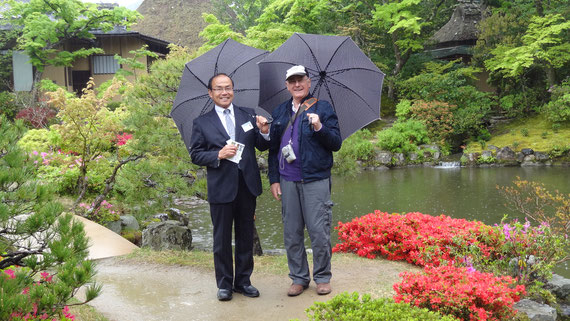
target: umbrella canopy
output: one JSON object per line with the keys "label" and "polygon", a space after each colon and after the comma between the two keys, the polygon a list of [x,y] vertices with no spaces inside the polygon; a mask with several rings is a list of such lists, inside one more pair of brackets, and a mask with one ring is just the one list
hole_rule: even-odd
{"label": "umbrella canopy", "polygon": [[[258,102],[259,88],[259,72],[257,64],[268,52],[241,44],[231,39],[227,39],[221,44],[189,62],[185,66],[175,101],[170,114],[177,126],[187,148],[190,148],[193,120],[201,115],[206,113],[213,109],[214,103],[209,96],[207,87],[209,79],[216,74],[224,73],[231,77],[234,83],[234,105],[255,108]],[[259,112],[260,108],[256,108],[260,115],[268,116],[267,111]]]}
{"label": "umbrella canopy", "polygon": [[260,87],[259,106],[270,112],[281,103],[292,97],[286,88],[285,81],[286,70],[295,65],[304,65],[311,79],[311,94],[319,100],[326,100],[330,102],[338,116],[341,135],[343,140],[358,130],[380,117],[380,103],[381,91],[384,75],[376,66],[358,47],[348,36],[330,36],[295,33],[277,49],[258,63],[260,71]]}

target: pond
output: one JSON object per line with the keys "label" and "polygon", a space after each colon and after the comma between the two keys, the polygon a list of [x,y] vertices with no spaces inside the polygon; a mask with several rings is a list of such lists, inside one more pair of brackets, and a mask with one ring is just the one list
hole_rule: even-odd
{"label": "pond", "polygon": [[[511,218],[525,219],[522,215],[505,206],[506,201],[495,186],[510,186],[517,176],[525,180],[540,182],[550,191],[558,190],[562,193],[570,194],[570,169],[566,167],[511,167],[489,168],[462,168],[456,167],[444,168],[418,167],[376,171],[365,171],[353,177],[334,176],[332,186],[332,199],[335,204],[333,208],[333,227],[340,221],[346,222],[377,210],[390,213],[420,212],[425,214],[436,215],[444,214],[454,218],[462,218],[481,221],[489,225],[498,224],[506,213]],[[264,252],[271,253],[284,253],[283,244],[280,203],[273,199],[267,188],[258,199],[256,224]],[[193,243],[196,248],[211,250],[212,231],[208,205],[191,212]],[[556,272],[570,278],[570,268],[566,265],[558,268]],[[336,230],[331,230],[333,245],[338,241]],[[306,243],[309,248],[310,242],[307,235]]]}

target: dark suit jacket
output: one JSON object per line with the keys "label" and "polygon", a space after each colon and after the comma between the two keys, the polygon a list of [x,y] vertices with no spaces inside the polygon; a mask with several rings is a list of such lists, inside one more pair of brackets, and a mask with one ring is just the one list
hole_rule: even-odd
{"label": "dark suit jacket", "polygon": [[[237,194],[239,174],[238,170],[241,169],[244,178],[249,191],[255,196],[261,195],[262,190],[259,169],[257,163],[254,146],[260,150],[265,150],[269,148],[269,142],[262,137],[256,125],[253,109],[234,105],[236,140],[245,145],[239,165],[229,160],[218,161],[218,153],[230,138],[214,109],[194,120],[191,141],[190,155],[193,163],[202,166],[207,166],[207,179],[208,201],[212,203],[227,203],[233,201]],[[250,122],[253,128],[244,133],[242,123]]]}

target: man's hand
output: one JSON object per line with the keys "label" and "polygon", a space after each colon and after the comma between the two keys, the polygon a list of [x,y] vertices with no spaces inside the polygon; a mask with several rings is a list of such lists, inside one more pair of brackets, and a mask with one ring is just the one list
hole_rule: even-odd
{"label": "man's hand", "polygon": [[313,127],[315,131],[319,131],[321,129],[322,125],[320,121],[319,115],[315,113],[308,113],[306,114],[309,120],[309,124],[313,125]]}
{"label": "man's hand", "polygon": [[225,159],[230,158],[236,155],[237,151],[237,146],[227,144],[229,145],[225,145],[218,153],[218,159]]}
{"label": "man's hand", "polygon": [[256,118],[256,124],[259,129],[262,132],[260,133],[267,134],[269,131],[269,123],[268,125],[267,120],[265,117],[257,115]]}
{"label": "man's hand", "polygon": [[274,183],[270,185],[270,190],[274,198],[279,201],[281,200],[281,192],[280,183]]}

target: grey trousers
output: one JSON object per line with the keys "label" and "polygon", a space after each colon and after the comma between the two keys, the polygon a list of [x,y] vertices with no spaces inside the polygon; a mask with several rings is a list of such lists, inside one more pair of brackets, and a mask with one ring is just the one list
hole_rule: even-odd
{"label": "grey trousers", "polygon": [[330,178],[308,183],[292,182],[281,179],[280,183],[282,195],[282,218],[284,226],[284,244],[286,249],[289,269],[289,276],[295,284],[308,285],[311,281],[304,242],[304,230],[306,226],[311,242],[311,246],[313,253],[313,280],[317,283],[329,283],[331,278],[331,260],[332,250],[330,236],[332,217],[332,202],[330,198]]}

